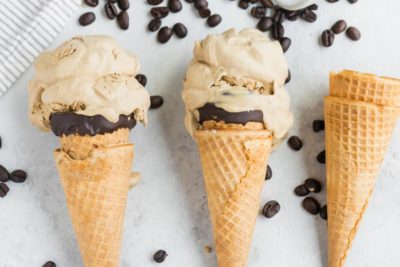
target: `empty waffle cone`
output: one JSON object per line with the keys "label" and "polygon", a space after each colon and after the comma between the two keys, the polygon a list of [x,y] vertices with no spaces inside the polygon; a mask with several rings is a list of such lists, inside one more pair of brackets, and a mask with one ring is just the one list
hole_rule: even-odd
{"label": "empty waffle cone", "polygon": [[197,141],[201,158],[208,199],[208,204],[214,231],[214,237],[219,267],[242,267],[246,266],[257,216],[259,212],[261,190],[264,183],[268,157],[271,153],[272,141],[271,132],[264,130],[236,130],[229,126],[228,129],[207,129],[195,131],[195,137]]}
{"label": "empty waffle cone", "polygon": [[334,96],[351,100],[361,101],[380,105],[400,107],[400,80],[398,79],[377,76],[372,74],[368,74],[347,70],[345,70],[337,73],[333,71],[330,75],[330,96]]}
{"label": "empty waffle cone", "polygon": [[399,108],[384,106],[369,103],[333,97],[325,97],[325,106],[326,142],[327,162],[328,217],[328,267],[340,267],[344,266],[346,258],[374,188],[377,175],[387,149],[399,115]]}
{"label": "empty waffle cone", "polygon": [[130,176],[133,157],[133,145],[128,143],[129,130],[122,129],[109,134],[90,136],[73,136],[61,137],[62,148],[56,151],[54,155],[64,189],[69,211],[83,260],[86,267],[119,267],[120,252],[127,195],[130,185]]}

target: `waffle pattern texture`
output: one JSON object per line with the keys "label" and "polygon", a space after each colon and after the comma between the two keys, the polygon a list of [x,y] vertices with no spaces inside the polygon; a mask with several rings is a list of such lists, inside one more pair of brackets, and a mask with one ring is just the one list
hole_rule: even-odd
{"label": "waffle pattern texture", "polygon": [[128,135],[129,131],[124,129],[108,134],[91,137],[87,136],[70,136],[61,138],[62,148],[56,151],[54,155],[66,196],[67,204],[85,267],[118,267],[120,260],[120,250],[122,238],[124,217],[128,190],[130,186],[130,178],[133,155],[133,145],[128,143]]}
{"label": "waffle pattern texture", "polygon": [[328,267],[341,267],[345,265],[345,261],[367,206],[375,185],[376,178],[388,147],[400,113],[394,95],[400,95],[400,81],[394,79],[382,78],[368,74],[364,74],[348,71],[337,74],[331,74],[330,87],[331,96],[325,98],[326,149],[327,155],[328,220],[328,240],[329,244]]}
{"label": "waffle pattern texture", "polygon": [[264,130],[253,131],[221,130],[198,130],[195,134],[201,158],[208,199],[209,209],[213,226],[217,257],[219,267],[242,267],[246,266],[257,216],[259,212],[260,198],[260,193],[264,183],[268,158],[271,152],[272,143],[271,132]]}

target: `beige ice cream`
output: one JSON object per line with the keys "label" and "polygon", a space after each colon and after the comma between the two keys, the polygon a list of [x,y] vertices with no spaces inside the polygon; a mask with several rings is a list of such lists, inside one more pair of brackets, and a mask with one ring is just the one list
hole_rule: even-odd
{"label": "beige ice cream", "polygon": [[273,133],[275,144],[279,143],[286,135],[293,122],[293,118],[290,110],[290,101],[289,96],[284,86],[288,73],[288,67],[279,42],[271,41],[266,35],[255,29],[246,29],[239,32],[235,29],[231,29],[220,35],[209,35],[205,40],[196,43],[194,50],[194,57],[188,68],[185,81],[182,96],[186,106],[186,115],[185,122],[187,130],[193,135],[195,130],[199,129],[199,109],[207,103],[214,103],[217,107],[231,113],[258,110],[263,113],[264,127]]}
{"label": "beige ice cream", "polygon": [[101,115],[111,122],[117,122],[120,115],[126,115],[135,114],[135,119],[145,124],[147,120],[147,111],[150,105],[150,99],[146,89],[134,78],[139,70],[139,63],[136,57],[121,47],[113,38],[105,36],[80,36],[67,41],[53,51],[45,52],[38,57],[35,64],[36,73],[34,78],[29,85],[30,100],[29,98],[30,117],[33,124],[46,131],[50,130],[50,114],[57,112],[73,112],[77,114],[89,116]]}

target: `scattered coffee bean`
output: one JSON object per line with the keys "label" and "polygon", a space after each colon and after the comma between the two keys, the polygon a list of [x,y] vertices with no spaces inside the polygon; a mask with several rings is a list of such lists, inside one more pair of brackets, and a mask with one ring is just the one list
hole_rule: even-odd
{"label": "scattered coffee bean", "polygon": [[273,8],[274,6],[273,2],[271,1],[273,0],[261,0],[259,1],[261,5],[267,8]]}
{"label": "scattered coffee bean", "polygon": [[317,161],[322,164],[325,164],[326,162],[326,154],[325,150],[321,152],[317,155]]}
{"label": "scattered coffee bean", "polygon": [[2,138],[0,136],[0,150],[2,147]]}
{"label": "scattered coffee bean", "polygon": [[286,37],[282,37],[284,38],[281,38],[279,42],[280,42],[282,49],[284,53],[287,52],[287,51],[289,48],[291,44],[291,39]]}
{"label": "scattered coffee bean", "polygon": [[282,11],[278,11],[280,10],[276,11],[273,17],[274,22],[277,23],[283,23],[286,18],[285,13]]}
{"label": "scattered coffee bean", "polygon": [[311,10],[307,9],[303,11],[300,16],[301,16],[302,19],[308,22],[312,23],[316,21],[317,19],[317,14]]}
{"label": "scattered coffee bean", "polygon": [[264,32],[269,31],[274,23],[273,24],[273,19],[269,17],[265,17],[260,19],[257,25],[257,27],[259,30]]}
{"label": "scattered coffee bean", "polygon": [[148,30],[152,32],[155,32],[156,31],[161,27],[162,23],[161,19],[159,18],[155,18],[153,19],[152,19],[148,25]]}
{"label": "scattered coffee bean", "polygon": [[166,26],[164,26],[158,31],[158,35],[157,38],[160,43],[167,43],[171,38],[173,34],[173,30],[170,28]]}
{"label": "scattered coffee bean", "polygon": [[249,6],[249,2],[245,1],[246,0],[241,0],[240,2],[239,0],[238,6],[243,9],[247,9]]}
{"label": "scattered coffee bean", "polygon": [[120,9],[124,11],[124,10],[128,10],[130,6],[130,4],[129,0],[118,0],[118,5]]}
{"label": "scattered coffee bean", "polygon": [[108,0],[108,2],[115,3],[119,2],[117,1],[119,0]]}
{"label": "scattered coffee bean", "polygon": [[96,7],[98,4],[99,3],[98,0],[84,0],[84,3],[89,6],[92,7]]}
{"label": "scattered coffee bean", "polygon": [[300,185],[296,187],[294,191],[295,195],[298,196],[305,196],[309,194],[311,192],[304,186],[306,185]]}
{"label": "scattered coffee bean", "polygon": [[4,183],[0,183],[0,197],[3,198],[6,196],[9,191],[9,187]]}
{"label": "scattered coffee bean", "polygon": [[350,39],[354,41],[358,41],[361,37],[361,35],[360,31],[356,28],[352,26],[348,28],[346,32],[346,36],[350,38]]}
{"label": "scattered coffee bean", "polygon": [[289,21],[293,21],[297,20],[300,15],[299,11],[290,11],[285,13],[286,17]]}
{"label": "scattered coffee bean", "polygon": [[45,267],[56,267],[56,265],[53,261],[49,261],[47,262],[42,266]]}
{"label": "scattered coffee bean", "polygon": [[127,11],[124,10],[120,12],[117,18],[118,24],[121,29],[126,30],[129,28],[129,15]]}
{"label": "scattered coffee bean", "polygon": [[157,5],[161,4],[164,0],[147,0],[147,3],[150,5]]}
{"label": "scattered coffee bean", "polygon": [[266,8],[265,8],[261,6],[256,6],[258,7],[253,7],[251,10],[251,14],[254,18],[258,18],[259,19],[265,17],[266,13]]}
{"label": "scattered coffee bean", "polygon": [[25,171],[21,170],[16,170],[12,172],[11,171],[10,178],[11,180],[16,183],[21,183],[25,182],[25,181],[27,177],[27,175]]}
{"label": "scattered coffee bean", "polygon": [[307,9],[316,11],[317,9],[318,11],[318,5],[316,4],[311,4],[310,6],[306,7]]}
{"label": "scattered coffee bean", "polygon": [[288,71],[288,75],[285,81],[285,84],[289,83],[291,79],[291,73],[289,69]]}
{"label": "scattered coffee bean", "polygon": [[279,39],[283,38],[285,31],[283,25],[279,23],[275,24],[274,24],[271,29],[272,37],[276,40],[281,40]]}
{"label": "scattered coffee bean", "polygon": [[323,131],[325,128],[325,124],[324,120],[317,120],[313,121],[313,131],[316,132]]}
{"label": "scattered coffee bean", "polygon": [[110,19],[114,19],[118,14],[117,8],[116,7],[113,3],[109,2],[107,3],[106,3],[104,8],[106,16]]}
{"label": "scattered coffee bean", "polygon": [[137,74],[135,77],[138,82],[144,87],[146,86],[147,82],[147,77],[143,74]]}
{"label": "scattered coffee bean", "polygon": [[169,8],[171,12],[176,13],[182,10],[182,4],[180,0],[169,0],[168,5]]}
{"label": "scattered coffee bean", "polygon": [[182,38],[186,37],[188,33],[188,31],[185,25],[181,23],[177,23],[173,26],[173,30],[177,37]]}
{"label": "scattered coffee bean", "polygon": [[5,182],[9,181],[10,177],[10,175],[8,171],[5,167],[0,164],[0,182]]}
{"label": "scattered coffee bean", "polygon": [[154,255],[153,258],[157,263],[161,263],[165,261],[166,257],[168,256],[167,252],[163,250],[161,250],[157,251]]}
{"label": "scattered coffee bean", "polygon": [[194,3],[194,7],[197,9],[204,8],[208,7],[208,1],[204,0],[195,0]]}
{"label": "scattered coffee bean", "polygon": [[215,14],[208,17],[207,22],[207,23],[209,27],[215,27],[221,23],[222,19],[222,18],[219,14]]}
{"label": "scattered coffee bean", "polygon": [[268,165],[267,164],[267,168],[265,180],[270,180],[272,177],[272,170],[270,166]]}
{"label": "scattered coffee bean", "polygon": [[150,109],[156,109],[162,106],[164,101],[162,97],[157,95],[153,96],[151,96],[150,99],[151,102]]}
{"label": "scattered coffee bean", "polygon": [[332,31],[336,34],[342,33],[342,32],[346,30],[347,26],[347,25],[346,21],[342,20],[338,20],[331,28]]}
{"label": "scattered coffee bean", "polygon": [[79,17],[79,23],[81,26],[85,26],[89,25],[95,21],[96,17],[94,13],[92,12],[87,12],[83,14]]}
{"label": "scattered coffee bean", "polygon": [[160,19],[165,17],[168,16],[169,12],[169,8],[167,7],[155,7],[150,10],[150,12],[151,16],[155,18],[160,18]]}
{"label": "scattered coffee bean", "polygon": [[194,3],[194,0],[184,0],[188,3]]}
{"label": "scattered coffee bean", "polygon": [[327,0],[327,2],[332,3],[338,2],[340,0]]}
{"label": "scattered coffee bean", "polygon": [[314,179],[310,178],[306,180],[304,184],[308,191],[315,193],[317,193],[321,192],[322,186],[320,182]]}
{"label": "scattered coffee bean", "polygon": [[297,136],[293,136],[288,139],[288,144],[290,148],[296,151],[298,151],[303,147],[303,143],[301,139]]}
{"label": "scattered coffee bean", "polygon": [[198,10],[199,16],[202,18],[206,18],[210,16],[211,14],[211,10],[208,8],[201,8],[199,9]]}
{"label": "scattered coffee bean", "polygon": [[357,0],[348,0],[349,3],[353,4],[359,1]]}
{"label": "scattered coffee bean", "polygon": [[272,201],[267,202],[264,206],[262,210],[262,214],[267,218],[271,218],[275,216],[280,210],[280,204],[276,201],[272,200]]}
{"label": "scattered coffee bean", "polygon": [[320,205],[317,201],[317,200],[311,197],[307,197],[303,200],[302,204],[303,208],[311,214],[316,215],[319,213],[320,209]]}
{"label": "scattered coffee bean", "polygon": [[320,216],[322,219],[327,220],[328,218],[327,210],[327,206],[326,205],[322,207],[320,211]]}
{"label": "scattered coffee bean", "polygon": [[334,42],[335,36],[333,31],[331,30],[324,30],[321,37],[321,42],[323,46],[328,47],[332,46],[332,45]]}

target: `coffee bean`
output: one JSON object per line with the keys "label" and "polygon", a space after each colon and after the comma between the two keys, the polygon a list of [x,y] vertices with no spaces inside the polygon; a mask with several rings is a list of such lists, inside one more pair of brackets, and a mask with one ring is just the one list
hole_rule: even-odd
{"label": "coffee bean", "polygon": [[299,11],[290,11],[285,13],[286,18],[290,21],[294,21],[297,20],[300,14]]}
{"label": "coffee bean", "polygon": [[267,168],[265,180],[270,180],[272,177],[272,170],[270,166],[268,165],[267,164]]}
{"label": "coffee bean", "polygon": [[303,11],[300,16],[301,16],[302,19],[308,22],[312,23],[316,21],[317,19],[317,14],[311,10],[306,9],[306,10]]}
{"label": "coffee bean", "polygon": [[130,6],[130,4],[129,0],[118,0],[118,5],[121,10],[128,10]]}
{"label": "coffee bean", "polygon": [[286,37],[282,37],[284,38],[281,38],[279,42],[280,42],[282,49],[284,53],[288,50],[291,44],[291,39]]}
{"label": "coffee bean", "polygon": [[325,128],[325,124],[324,120],[315,120],[313,123],[313,131],[316,132],[323,131]]}
{"label": "coffee bean", "polygon": [[208,1],[204,0],[195,0],[194,3],[194,7],[197,9],[204,8],[208,7]]}
{"label": "coffee bean", "polygon": [[126,30],[129,28],[129,16],[128,12],[124,10],[120,12],[117,18],[118,24],[121,29]]}
{"label": "coffee bean", "polygon": [[150,10],[150,12],[151,16],[155,18],[160,18],[160,19],[165,17],[168,16],[169,12],[169,8],[167,7],[155,7]]}
{"label": "coffee bean", "polygon": [[277,23],[283,23],[286,17],[284,13],[285,12],[280,11],[276,11],[273,17],[274,22]]}
{"label": "coffee bean", "polygon": [[269,17],[265,17],[260,19],[257,25],[257,28],[261,31],[265,32],[270,30],[272,27],[273,23],[273,19]]}
{"label": "coffee bean", "polygon": [[166,257],[168,256],[167,252],[163,250],[161,250],[157,251],[154,255],[153,258],[157,263],[161,263],[165,261]]}
{"label": "coffee bean", "polygon": [[326,205],[322,207],[320,211],[320,214],[319,214],[322,219],[327,220],[328,218],[327,207]]}
{"label": "coffee bean", "polygon": [[176,13],[182,10],[182,4],[180,0],[169,0],[168,5],[169,8],[171,12]]}
{"label": "coffee bean", "polygon": [[358,41],[361,37],[361,35],[360,31],[356,28],[352,26],[348,28],[346,32],[346,36],[350,38],[350,39],[354,41]]}
{"label": "coffee bean", "polygon": [[291,73],[289,69],[288,71],[288,75],[285,81],[285,84],[289,83],[291,79]]}
{"label": "coffee bean", "polygon": [[347,26],[347,23],[343,20],[338,20],[331,28],[332,31],[336,34],[342,33],[342,32],[346,30]]}
{"label": "coffee bean", "polygon": [[311,197],[307,197],[303,200],[302,204],[303,208],[311,214],[316,215],[319,213],[320,209],[320,205],[317,201],[317,200]]}
{"label": "coffee bean", "polygon": [[108,0],[108,2],[115,3],[119,2],[117,1],[119,0]]}
{"label": "coffee bean", "polygon": [[96,7],[98,4],[99,3],[98,0],[84,0],[84,3],[89,6],[92,7]]}
{"label": "coffee bean", "polygon": [[294,191],[295,195],[298,196],[305,196],[309,194],[310,192],[306,187],[305,185],[300,185],[296,187]]}
{"label": "coffee bean", "polygon": [[135,77],[138,82],[144,87],[146,86],[147,82],[147,77],[143,74],[137,74]]}
{"label": "coffee bean", "polygon": [[296,151],[298,151],[303,147],[303,143],[301,139],[297,136],[293,136],[288,139],[288,144],[290,148]]}
{"label": "coffee bean", "polygon": [[317,155],[317,161],[322,164],[325,164],[326,162],[326,154],[325,150],[321,152]]}
{"label": "coffee bean", "polygon": [[262,214],[267,218],[271,218],[275,216],[280,210],[280,204],[276,201],[272,200],[272,201],[267,202],[264,206],[262,210]]}
{"label": "coffee bean", "polygon": [[317,193],[321,192],[322,186],[320,182],[314,179],[310,178],[306,180],[304,184],[308,191],[315,193]]}
{"label": "coffee bean", "polygon": [[0,150],[2,147],[2,138],[0,136]]}
{"label": "coffee bean", "polygon": [[185,25],[181,23],[177,23],[173,26],[173,30],[177,37],[182,38],[186,37],[188,33],[188,31]]}
{"label": "coffee bean", "polygon": [[194,0],[184,0],[188,3],[194,3]]}
{"label": "coffee bean", "polygon": [[12,172],[11,171],[10,178],[11,180],[16,183],[21,183],[25,182],[25,181],[27,177],[27,175],[25,171],[21,170],[16,170]]}
{"label": "coffee bean", "polygon": [[0,182],[5,182],[9,181],[10,177],[10,175],[8,171],[5,167],[0,164]]}
{"label": "coffee bean", "polygon": [[283,25],[279,23],[272,25],[271,31],[272,37],[276,40],[281,40],[279,39],[283,38],[285,31]]}
{"label": "coffee bean", "polygon": [[219,14],[215,14],[208,17],[207,22],[208,26],[210,27],[214,27],[220,24],[222,20],[222,18]]}
{"label": "coffee bean", "polygon": [[2,198],[6,196],[9,191],[9,187],[4,183],[0,183],[0,197]]}
{"label": "coffee bean", "polygon": [[261,0],[259,1],[261,5],[267,8],[273,8],[274,6],[273,2],[271,1],[273,0]]}
{"label": "coffee bean", "polygon": [[334,42],[335,36],[333,31],[331,30],[324,30],[321,36],[321,42],[323,46],[328,47],[332,46]]}
{"label": "coffee bean", "polygon": [[154,32],[156,31],[161,27],[162,23],[161,19],[157,18],[152,19],[148,25],[148,29],[149,31]]}
{"label": "coffee bean", "polygon": [[239,0],[238,6],[243,9],[247,9],[249,7],[249,3],[247,1],[241,0],[240,2]]}
{"label": "coffee bean", "polygon": [[53,261],[49,261],[47,262],[42,266],[45,267],[56,267],[56,265]]}
{"label": "coffee bean", "polygon": [[327,0],[327,2],[332,3],[338,2],[340,0]]}
{"label": "coffee bean", "polygon": [[173,34],[173,29],[166,26],[163,26],[158,32],[157,38],[159,42],[163,44],[168,42],[171,38]]}
{"label": "coffee bean", "polygon": [[162,97],[157,95],[153,96],[151,96],[150,99],[151,102],[150,109],[156,109],[162,106],[164,101]]}
{"label": "coffee bean", "polygon": [[254,4],[258,2],[258,0],[247,0],[249,3]]}
{"label": "coffee bean", "polygon": [[208,8],[201,8],[199,9],[198,10],[199,16],[202,18],[206,18],[210,16],[211,14],[211,10]]}
{"label": "coffee bean", "polygon": [[147,0],[147,3],[150,5],[157,5],[161,4],[164,0]]}
{"label": "coffee bean", "polygon": [[85,26],[89,25],[95,21],[96,17],[94,13],[92,12],[87,12],[83,14],[79,17],[79,23],[81,26]]}
{"label": "coffee bean", "polygon": [[257,18],[259,19],[265,17],[266,13],[266,8],[265,8],[261,6],[256,6],[258,7],[253,7],[251,10],[251,16],[255,17],[253,18]]}
{"label": "coffee bean", "polygon": [[306,9],[312,10],[316,11],[314,10],[318,10],[318,5],[316,4],[311,4],[310,6],[306,7]]}
{"label": "coffee bean", "polygon": [[357,0],[348,0],[349,3],[353,4],[359,1]]}
{"label": "coffee bean", "polygon": [[109,2],[107,3],[106,3],[104,8],[106,16],[110,19],[114,19],[118,14],[117,8],[116,7],[113,3]]}

